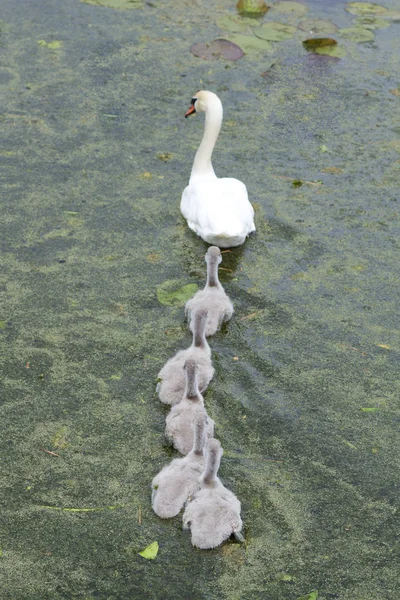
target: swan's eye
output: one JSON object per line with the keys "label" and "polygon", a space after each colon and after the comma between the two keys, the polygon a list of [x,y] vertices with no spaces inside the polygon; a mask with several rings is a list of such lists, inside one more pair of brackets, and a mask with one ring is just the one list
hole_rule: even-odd
{"label": "swan's eye", "polygon": [[197,100],[197,98],[192,98],[191,101],[191,105],[193,105],[194,107],[194,105]]}

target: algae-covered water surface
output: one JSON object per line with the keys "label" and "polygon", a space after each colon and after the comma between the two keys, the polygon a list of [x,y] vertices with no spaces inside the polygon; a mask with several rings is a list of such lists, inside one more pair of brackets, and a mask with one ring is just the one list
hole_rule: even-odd
{"label": "algae-covered water surface", "polygon": [[[398,321],[400,128],[400,4],[395,0],[375,4],[332,2],[276,2],[258,19],[238,15],[234,2],[90,0],[19,0],[1,0],[1,175],[0,368],[1,374],[0,569],[3,600],[180,600],[397,600],[399,593],[399,367],[400,333]],[[257,232],[242,246],[224,254],[220,277],[236,309],[233,319],[210,341],[216,373],[204,398],[224,450],[220,478],[241,499],[245,543],[230,542],[212,551],[195,550],[179,519],[161,521],[150,506],[150,480],[174,455],[163,436],[166,411],[155,394],[156,375],[175,350],[189,346],[191,338],[183,317],[183,304],[204,282],[206,244],[189,230],[178,209],[203,128],[203,117],[182,118],[194,93],[201,88],[216,92],[224,103],[225,119],[213,159],[218,176],[234,176],[245,182],[254,207]],[[207,50],[218,37],[234,43],[245,54],[237,60],[228,54]]]}

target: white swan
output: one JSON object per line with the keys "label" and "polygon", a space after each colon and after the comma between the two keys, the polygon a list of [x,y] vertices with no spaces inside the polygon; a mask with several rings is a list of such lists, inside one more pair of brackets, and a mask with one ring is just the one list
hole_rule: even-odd
{"label": "white swan", "polygon": [[199,91],[192,99],[190,107],[184,117],[202,111],[206,112],[204,135],[195,157],[188,186],[184,190],[180,206],[181,212],[186,219],[190,228],[206,242],[223,248],[237,246],[243,243],[247,235],[255,230],[254,219],[254,210],[248,199],[246,186],[239,180],[232,178],[217,178],[212,166],[211,157],[222,123],[223,111],[221,102],[217,95],[209,91]]}
{"label": "white swan", "polygon": [[193,331],[193,316],[195,312],[202,309],[207,311],[206,336],[213,335],[220,327],[223,322],[230,319],[234,311],[233,306],[218,279],[218,265],[222,261],[220,249],[215,246],[210,246],[205,256],[205,260],[207,264],[207,280],[205,288],[197,292],[194,297],[187,301],[185,308],[185,313],[188,320],[190,329]]}
{"label": "white swan", "polygon": [[[193,444],[193,435],[191,429],[191,425],[196,412],[201,411],[207,415],[204,405],[204,400],[199,391],[198,384],[198,367],[195,360],[186,360],[184,365],[185,383],[186,381],[185,393],[182,399],[178,404],[174,405],[166,418],[166,422],[165,435],[169,442],[181,453],[186,455],[191,451]],[[207,438],[212,438],[214,433],[214,421],[208,416],[205,434]]]}
{"label": "white swan", "polygon": [[211,351],[205,337],[205,331],[207,316],[207,311],[198,311],[194,317],[193,338],[192,344],[189,348],[177,352],[175,356],[168,360],[158,374],[159,382],[156,389],[160,399],[165,404],[174,405],[178,403],[182,400],[185,389],[185,377],[183,369],[186,360],[191,359],[195,360],[199,368],[199,386],[200,392],[205,391],[214,374],[214,370],[211,360]]}
{"label": "white swan", "polygon": [[234,494],[223,486],[217,475],[223,451],[219,440],[211,439],[206,443],[206,464],[204,472],[200,479],[200,488],[188,503],[183,516],[183,529],[190,528],[192,544],[197,547],[203,549],[216,548],[232,534],[241,532],[242,522],[240,515],[241,506],[240,502]]}
{"label": "white swan", "polygon": [[182,508],[188,497],[192,496],[199,487],[199,477],[203,471],[204,467],[204,457],[205,431],[207,423],[207,415],[203,410],[195,411],[195,413],[192,425],[193,433],[193,446],[189,454],[183,458],[175,458],[170,464],[166,466],[153,478],[152,485],[152,506],[155,513],[162,518],[171,518],[177,515]]}

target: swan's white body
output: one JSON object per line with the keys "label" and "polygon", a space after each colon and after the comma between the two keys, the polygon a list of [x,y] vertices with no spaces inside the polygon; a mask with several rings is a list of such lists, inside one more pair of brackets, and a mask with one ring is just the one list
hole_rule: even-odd
{"label": "swan's white body", "polygon": [[204,468],[204,458],[205,430],[207,423],[207,414],[203,411],[197,411],[194,416],[192,425],[193,431],[193,446],[188,455],[183,458],[174,459],[171,463],[163,468],[154,478],[152,482],[152,506],[155,513],[162,518],[171,518],[177,515],[182,508],[187,499],[195,493],[199,488],[199,478]]}
{"label": "swan's white body", "polygon": [[232,534],[240,532],[242,527],[242,521],[240,516],[241,504],[234,494],[224,487],[217,475],[221,457],[223,452],[219,440],[212,439],[206,443],[206,465],[204,473],[200,478],[200,488],[188,503],[183,516],[183,528],[190,528],[192,544],[197,547],[203,549],[216,548]]}
{"label": "swan's white body", "polygon": [[205,256],[205,260],[207,264],[207,283],[203,290],[198,291],[193,298],[187,301],[185,308],[185,313],[188,320],[190,329],[193,331],[193,315],[200,310],[207,310],[206,336],[213,335],[220,327],[223,322],[230,319],[234,311],[233,306],[218,279],[218,264],[222,261],[220,249],[215,246],[210,246]]}
{"label": "swan's white body", "polygon": [[215,174],[211,161],[212,152],[216,142],[222,124],[223,112],[221,101],[214,93],[207,91],[199,91],[192,100],[192,106],[185,116],[197,111],[202,111],[206,112],[204,135],[195,157],[189,182],[183,193],[180,206],[181,212],[186,219],[190,228],[206,242],[224,248],[240,245],[245,241],[247,235],[255,230],[254,219],[254,211],[249,201],[246,186],[239,180],[232,178],[218,178]]}
{"label": "swan's white body", "polygon": [[199,370],[199,378],[198,382],[200,392],[205,391],[214,374],[214,370],[211,359],[211,351],[205,337],[205,330],[207,315],[205,311],[198,311],[194,319],[193,342],[189,348],[177,352],[175,356],[168,360],[158,374],[159,382],[156,389],[160,399],[165,404],[174,405],[178,403],[182,400],[185,390],[185,377],[183,368],[186,360],[192,359],[197,363]]}
{"label": "swan's white body", "polygon": [[[200,411],[207,416],[204,406],[204,400],[198,389],[198,367],[194,360],[189,360],[185,362],[184,369],[186,385],[184,396],[179,404],[174,405],[166,418],[166,422],[165,435],[168,441],[182,454],[187,455],[191,451],[193,444],[193,434],[191,429],[191,425],[196,414]],[[212,438],[214,433],[214,421],[208,417],[205,427],[205,438]]]}

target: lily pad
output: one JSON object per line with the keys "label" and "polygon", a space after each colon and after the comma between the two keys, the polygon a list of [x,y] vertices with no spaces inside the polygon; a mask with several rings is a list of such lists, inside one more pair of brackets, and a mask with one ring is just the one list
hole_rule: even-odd
{"label": "lily pad", "polygon": [[244,53],[239,46],[231,41],[224,39],[217,39],[210,43],[202,42],[193,45],[190,50],[193,55],[201,58],[204,60],[216,60],[220,58],[234,61],[240,59]]}
{"label": "lily pad", "polygon": [[365,15],[365,16],[358,17],[353,21],[356,26],[362,27],[369,30],[381,29],[389,27],[391,23],[385,18]]}
{"label": "lily pad", "polygon": [[352,14],[356,15],[377,14],[383,14],[387,12],[387,8],[380,5],[374,3],[360,2],[351,2],[346,5],[345,9]]}
{"label": "lily pad", "polygon": [[334,46],[331,46],[319,47],[314,50],[315,54],[322,55],[338,59],[344,58],[346,55],[346,50],[342,47],[338,45]]}
{"label": "lily pad", "polygon": [[302,43],[306,50],[311,51],[316,51],[316,49],[330,47],[337,45],[337,41],[332,38],[327,38],[311,38],[303,41]]}
{"label": "lily pad", "polygon": [[245,54],[256,54],[263,51],[268,51],[272,50],[272,45],[269,41],[261,39],[257,37],[248,35],[238,34],[234,36],[231,36],[231,40],[241,48]]}
{"label": "lily pad", "polygon": [[269,7],[265,4],[264,0],[238,0],[236,7],[240,14],[257,16],[265,14],[268,11]]}
{"label": "lily pad", "polygon": [[162,304],[170,306],[182,306],[197,292],[198,288],[197,284],[187,284],[182,286],[182,280],[176,279],[164,281],[157,289],[157,295],[158,301]]}
{"label": "lily pad", "polygon": [[299,29],[308,33],[312,35],[323,33],[333,33],[338,30],[338,27],[333,23],[327,20],[321,19],[307,19],[300,22],[298,26]]}
{"label": "lily pad", "polygon": [[368,29],[365,29],[361,27],[349,27],[351,28],[346,28],[339,30],[340,36],[358,43],[370,41],[374,39],[374,33]]}
{"label": "lily pad", "polygon": [[305,5],[298,2],[288,1],[280,1],[273,4],[273,9],[279,12],[287,14],[295,14],[300,17],[304,15],[308,12],[309,8]]}
{"label": "lily pad", "polygon": [[254,29],[254,35],[264,40],[273,41],[283,41],[289,39],[293,36],[296,31],[296,28],[290,25],[286,25],[278,22],[267,22],[262,25]]}
{"label": "lily pad", "polygon": [[128,10],[143,7],[144,3],[143,0],[82,0],[80,1],[89,4],[103,6],[120,10]]}
{"label": "lily pad", "polygon": [[158,552],[159,546],[158,542],[156,541],[155,541],[145,548],[145,549],[138,553],[140,555],[145,558],[149,560],[152,560],[156,558]]}
{"label": "lily pad", "polygon": [[254,27],[255,22],[254,19],[248,18],[238,17],[231,15],[227,15],[220,18],[216,21],[217,26],[221,29],[226,30],[233,33],[239,33],[248,32],[249,28]]}

